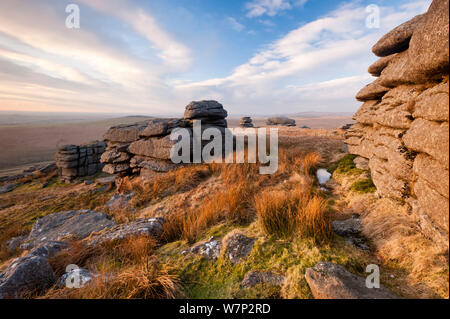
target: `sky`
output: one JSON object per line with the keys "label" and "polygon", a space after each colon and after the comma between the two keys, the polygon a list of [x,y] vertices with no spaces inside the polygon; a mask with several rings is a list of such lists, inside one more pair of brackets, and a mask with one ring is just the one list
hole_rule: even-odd
{"label": "sky", "polygon": [[[190,101],[212,99],[221,102],[230,114],[262,115],[307,112],[355,112],[360,105],[355,99],[356,92],[374,79],[367,73],[368,66],[377,60],[370,49],[380,37],[398,25],[427,10],[432,0],[226,0],[0,0],[0,111],[67,112],[79,112],[135,114],[179,114]],[[80,14],[80,28],[67,28],[66,21],[71,12],[65,11],[69,4],[77,4]],[[379,26],[368,27],[366,21],[373,11],[366,11],[369,4],[379,7]]]}

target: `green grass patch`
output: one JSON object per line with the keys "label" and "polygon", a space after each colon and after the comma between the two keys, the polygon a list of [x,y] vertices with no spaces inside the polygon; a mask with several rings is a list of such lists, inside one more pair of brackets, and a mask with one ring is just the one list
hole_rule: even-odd
{"label": "green grass patch", "polygon": [[366,171],[357,168],[354,162],[354,160],[357,156],[355,155],[349,154],[345,156],[339,161],[338,161],[336,169],[333,171],[337,173],[337,174],[350,175],[359,175],[365,172]]}
{"label": "green grass patch", "polygon": [[[339,238],[335,238],[332,244],[317,247],[313,240],[308,239],[280,240],[274,237],[265,238],[255,233],[251,226],[247,230],[248,236],[258,238],[249,257],[238,265],[233,265],[222,250],[220,258],[215,262],[190,253],[181,254],[189,247],[186,241],[180,241],[167,244],[159,248],[155,254],[160,261],[175,267],[175,271],[181,280],[186,297],[192,299],[224,298],[229,299],[268,299],[279,298],[306,299],[313,298],[304,276],[307,269],[323,261],[330,261],[340,264],[353,273],[363,275],[366,266],[371,262],[367,255],[351,247]],[[242,282],[249,271],[271,271],[278,274],[287,276],[286,284],[282,287],[263,284],[248,289],[242,288]],[[217,232],[221,234],[227,227],[223,226],[207,234]]]}
{"label": "green grass patch", "polygon": [[372,179],[368,178],[370,179],[364,179],[354,182],[350,188],[351,190],[360,194],[374,193],[377,190],[375,185],[372,180]]}

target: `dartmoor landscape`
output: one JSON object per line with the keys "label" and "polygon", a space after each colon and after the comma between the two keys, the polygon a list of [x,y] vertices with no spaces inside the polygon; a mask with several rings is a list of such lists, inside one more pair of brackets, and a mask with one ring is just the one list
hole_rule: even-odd
{"label": "dartmoor landscape", "polygon": [[[0,299],[449,299],[449,0],[433,0],[420,10],[358,48],[373,61],[362,66],[368,72],[361,77],[365,82],[350,93],[355,109],[337,106],[332,109],[273,106],[267,112],[251,105],[254,92],[237,95],[244,105],[238,106],[220,88],[227,85],[224,79],[212,79],[213,94],[193,94],[166,112],[154,109],[148,100],[117,98],[118,111],[89,113],[71,106],[71,112],[39,112],[35,110],[6,108],[8,96],[0,90]],[[248,21],[255,17],[276,19],[275,9],[256,4],[273,2],[254,1],[246,6]],[[338,100],[345,89],[331,90],[332,85],[344,82],[329,80],[319,86],[323,95]],[[61,101],[56,96],[58,89],[71,96],[69,83],[52,91],[38,89],[50,101]],[[281,1],[284,14],[293,10],[307,10],[311,0],[301,5]],[[4,31],[0,26],[0,75],[8,52],[2,44]],[[307,37],[314,28],[306,25],[293,38]],[[236,18],[231,25],[240,35],[247,30]],[[320,18],[321,23],[336,18],[341,28],[339,10],[329,17]],[[94,104],[107,93],[99,91],[91,95]],[[125,77],[137,70],[113,70]],[[143,107],[126,113],[127,103]],[[96,10],[106,10],[101,1],[93,1]],[[422,8],[407,2],[402,10]],[[302,92],[310,89],[288,86],[288,90]],[[343,16],[351,11],[351,4],[343,5]],[[286,104],[289,96],[282,96],[278,105]],[[304,70],[298,77],[314,76]],[[31,93],[20,101],[32,101]],[[26,73],[20,72],[34,79],[37,73]],[[241,68],[239,76],[251,71]],[[194,85],[182,83],[183,90]],[[253,73],[249,80],[259,81]]]}

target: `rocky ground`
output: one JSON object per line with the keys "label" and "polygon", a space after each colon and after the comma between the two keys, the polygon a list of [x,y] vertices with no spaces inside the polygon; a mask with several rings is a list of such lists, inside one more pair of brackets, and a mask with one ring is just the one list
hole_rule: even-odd
{"label": "rocky ground", "polygon": [[[448,297],[448,267],[437,258],[431,269],[416,270],[425,264],[405,262],[401,255],[395,260],[385,258],[382,250],[395,245],[395,238],[386,237],[390,242],[380,245],[374,224],[380,232],[384,225],[370,217],[369,210],[380,209],[380,204],[366,164],[348,154],[342,136],[331,131],[294,128],[280,128],[280,171],[271,177],[258,175],[256,165],[199,165],[185,167],[163,174],[153,181],[126,178],[116,181],[101,174],[68,184],[59,182],[54,172],[38,172],[15,181],[3,181],[0,186],[5,192],[0,195],[0,272],[0,297],[5,298],[240,298],[431,298]],[[380,266],[382,288],[375,290],[365,288],[366,268],[372,264]],[[321,186],[314,174],[319,167],[333,174],[331,180]],[[65,288],[67,278],[80,278],[83,288],[75,289]],[[413,250],[427,249],[426,242],[417,242]],[[70,264],[76,264],[81,269],[65,269]],[[391,203],[393,207],[401,208],[401,203]],[[425,280],[416,280],[420,273]]]}

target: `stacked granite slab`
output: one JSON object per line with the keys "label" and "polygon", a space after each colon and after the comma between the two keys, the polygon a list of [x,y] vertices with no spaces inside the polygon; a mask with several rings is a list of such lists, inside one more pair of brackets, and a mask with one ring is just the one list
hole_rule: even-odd
{"label": "stacked granite slab", "polygon": [[186,106],[184,118],[192,128],[193,120],[201,121],[203,127],[206,128],[210,127],[227,128],[227,123],[226,118],[228,115],[227,111],[222,107],[224,106],[216,101],[202,101],[198,102],[192,102]]}
{"label": "stacked granite slab", "polygon": [[130,161],[133,156],[129,151],[129,146],[140,138],[140,134],[147,126],[147,122],[140,122],[134,124],[114,126],[109,129],[104,136],[104,138],[107,144],[106,150],[101,158],[101,162],[105,164],[103,171],[109,174],[114,174],[125,175],[131,172],[132,169],[130,165]]}
{"label": "stacked granite slab", "polygon": [[[202,130],[213,127],[218,128],[224,135],[227,124],[226,118],[228,114],[221,104],[215,101],[201,101],[199,102],[192,102],[186,107],[185,111],[184,118],[157,118],[144,122],[131,125],[123,125],[110,128],[104,137],[107,142],[107,148],[101,159],[102,163],[106,164],[103,171],[110,174],[129,175],[140,175],[146,179],[150,179],[161,173],[165,173],[179,166],[171,161],[171,151],[173,147],[177,142],[170,139],[171,133],[176,129],[184,128],[188,130],[192,140],[194,121],[201,121],[202,126]],[[202,141],[202,145],[206,144],[209,141]]]}
{"label": "stacked granite slab", "polygon": [[410,204],[412,213],[417,219],[422,233],[448,248],[449,224],[449,43],[449,0],[434,0],[428,12],[418,16],[396,28],[381,38],[372,51],[381,58],[370,67],[368,72],[377,77],[375,81],[362,89],[357,95],[357,99],[364,103],[353,117],[358,123],[347,130],[346,139],[350,153],[355,154],[369,161],[373,181],[377,187],[379,195],[404,201]]}
{"label": "stacked granite slab", "polygon": [[70,182],[79,177],[84,177],[93,175],[102,170],[103,166],[100,162],[101,156],[106,147],[106,143],[102,142],[94,142],[94,143],[79,145],[66,145],[60,148],[56,155],[56,164],[58,168],[58,172],[61,180],[66,182]]}
{"label": "stacked granite slab", "polygon": [[148,122],[146,128],[139,132],[139,139],[130,144],[129,151],[132,155],[130,162],[130,166],[134,174],[139,174],[146,179],[150,179],[161,173],[165,173],[176,168],[178,166],[171,161],[171,150],[177,141],[171,141],[170,136],[173,130],[179,128],[185,128],[189,127],[189,123],[183,119],[155,119]]}
{"label": "stacked granite slab", "polygon": [[241,117],[240,123],[240,127],[247,128],[252,128],[254,127],[253,122],[251,118],[252,117],[243,117],[242,119]]}

